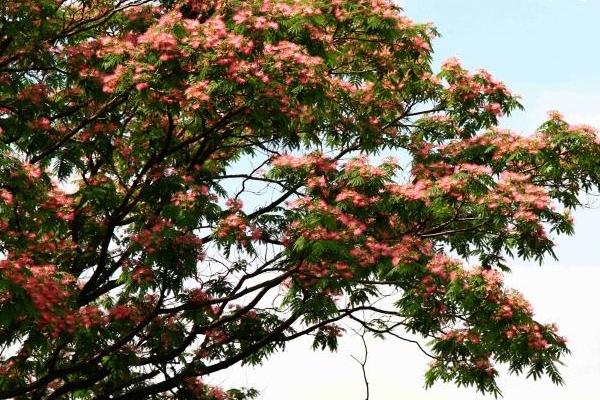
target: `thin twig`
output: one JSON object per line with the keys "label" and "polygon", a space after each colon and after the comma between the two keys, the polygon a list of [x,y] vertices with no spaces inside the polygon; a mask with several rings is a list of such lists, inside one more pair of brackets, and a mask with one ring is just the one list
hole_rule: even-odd
{"label": "thin twig", "polygon": [[364,350],[364,356],[362,360],[359,359],[353,355],[350,356],[360,365],[362,370],[363,378],[365,385],[366,395],[365,400],[369,400],[370,396],[370,391],[369,384],[366,371],[366,365],[368,357],[368,347],[365,338],[366,331],[364,330],[360,333],[353,329],[356,334],[360,336],[363,344]]}

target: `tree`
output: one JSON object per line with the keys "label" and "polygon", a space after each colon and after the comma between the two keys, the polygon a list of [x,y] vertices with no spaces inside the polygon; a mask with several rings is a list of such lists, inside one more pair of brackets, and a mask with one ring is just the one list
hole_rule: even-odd
{"label": "tree", "polygon": [[[433,26],[414,23],[387,0],[27,0],[2,3],[0,43],[0,241],[2,256],[0,263],[0,398],[31,399],[243,399],[257,395],[252,389],[222,389],[203,383],[200,378],[238,363],[259,363],[293,339],[312,334],[315,347],[336,349],[340,321],[348,320],[374,335],[389,336],[407,330],[428,340],[432,361],[425,378],[428,385],[440,379],[498,394],[492,362],[506,364],[512,372],[562,381],[556,366],[568,349],[554,326],[535,321],[530,305],[520,294],[503,286],[502,275],[511,257],[540,260],[553,254],[553,242],[545,232],[572,234],[571,209],[580,205],[578,193],[599,187],[600,145],[593,128],[569,125],[556,112],[530,137],[497,128],[499,118],[520,107],[517,98],[485,71],[468,72],[455,60],[448,60],[437,74],[432,71],[430,40],[437,34]],[[398,155],[404,162],[388,158],[372,163],[386,154]],[[393,302],[379,303],[384,293],[393,295]]]}

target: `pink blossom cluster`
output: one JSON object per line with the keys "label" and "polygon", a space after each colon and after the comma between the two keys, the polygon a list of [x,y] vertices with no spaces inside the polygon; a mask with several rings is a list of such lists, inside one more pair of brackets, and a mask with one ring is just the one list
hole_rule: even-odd
{"label": "pink blossom cluster", "polygon": [[112,93],[116,90],[118,85],[121,81],[121,79],[125,74],[127,72],[126,67],[120,64],[115,69],[111,74],[105,75],[102,79],[102,88],[103,92],[108,93]]}
{"label": "pink blossom cluster", "polygon": [[[344,239],[347,235],[345,232],[335,231],[327,229],[321,226],[317,226],[310,228],[303,228],[297,229],[297,224],[292,223],[290,227],[297,235],[302,237],[311,241],[339,241]],[[356,232],[356,236],[358,236],[362,233],[359,228]],[[288,233],[289,236],[294,236]]]}
{"label": "pink blossom cluster", "polygon": [[185,206],[193,204],[197,198],[198,194],[194,191],[190,190],[188,190],[184,192],[178,192],[174,194],[171,198],[171,203],[177,206]]}
{"label": "pink blossom cluster", "polygon": [[421,295],[423,299],[427,299],[437,294],[444,294],[444,288],[440,285],[436,281],[432,275],[425,275],[420,278],[420,286],[417,290]]}
{"label": "pink blossom cluster", "polygon": [[118,321],[123,321],[138,320],[143,317],[141,316],[139,308],[132,305],[120,304],[113,307],[108,310],[108,314],[111,319]]}
{"label": "pink blossom cluster", "polygon": [[247,242],[248,239],[257,240],[261,238],[262,234],[261,230],[258,227],[248,223],[247,218],[242,214],[238,212],[234,212],[221,219],[215,231],[218,238],[226,238],[230,236],[234,237],[236,241],[243,243]]}
{"label": "pink blossom cluster", "polygon": [[462,173],[466,173],[471,175],[478,176],[492,175],[492,171],[491,166],[468,163],[462,163],[455,166],[454,174]]}
{"label": "pink blossom cluster", "polygon": [[176,10],[166,12],[162,13],[155,24],[142,35],[139,42],[148,44],[157,49],[165,48],[170,49],[176,46],[176,40],[168,31],[180,22],[183,18],[180,12]]}
{"label": "pink blossom cluster", "polygon": [[314,153],[309,155],[296,157],[288,154],[275,157],[271,159],[271,166],[297,169],[308,168],[324,172],[328,172],[334,170],[337,164],[337,160],[332,160],[319,153]]}
{"label": "pink blossom cluster", "polygon": [[75,212],[73,206],[73,199],[67,195],[60,189],[58,187],[54,187],[48,192],[48,196],[46,202],[42,204],[42,208],[44,208],[53,211],[58,219],[65,221],[72,221],[75,217]]}
{"label": "pink blossom cluster", "polygon": [[478,201],[491,209],[504,207],[515,208],[517,209],[511,213],[515,219],[528,222],[538,222],[537,212],[550,209],[550,199],[546,189],[542,186],[531,183],[531,176],[514,172],[506,171],[501,174],[494,191]]}
{"label": "pink blossom cluster", "polygon": [[271,19],[261,15],[254,15],[251,9],[247,8],[241,7],[235,14],[232,19],[235,23],[240,25],[242,24],[246,26],[260,31],[268,29],[277,30],[279,29],[279,24]]}
{"label": "pink blossom cluster", "polygon": [[[426,179],[433,180],[453,175],[456,169],[456,166],[444,161],[437,161],[435,162],[416,162],[411,169],[411,175],[419,179]],[[426,157],[433,148],[433,146],[425,143],[419,145],[426,150],[422,150],[427,152]]]}
{"label": "pink blossom cluster", "polygon": [[99,315],[92,309],[85,307],[74,311],[69,308],[69,300],[72,294],[73,277],[64,273],[60,273],[54,265],[50,264],[37,265],[32,258],[23,252],[17,258],[11,257],[0,261],[0,273],[14,285],[23,288],[31,300],[33,306],[38,313],[37,322],[42,329],[47,329],[53,336],[57,336],[62,332],[72,332],[79,327],[84,327],[93,323]]}
{"label": "pink blossom cluster", "polygon": [[350,250],[350,255],[353,256],[358,264],[364,267],[375,265],[380,259],[385,258],[390,259],[393,266],[397,266],[401,264],[409,264],[418,260],[424,255],[430,254],[431,250],[431,242],[409,235],[405,235],[397,240],[387,242],[379,241],[375,238],[371,236],[367,236],[364,244],[358,245]]}
{"label": "pink blossom cluster", "polygon": [[418,171],[417,173],[427,176],[427,178],[422,178],[419,182],[425,179],[432,179],[435,183],[431,182],[431,185],[434,185],[446,194],[450,195],[460,201],[466,198],[472,197],[470,192],[465,188],[470,181],[477,177],[492,175],[491,167],[467,163],[454,166],[439,162],[434,164],[432,168],[429,168],[424,165],[418,164],[413,167],[413,172]]}
{"label": "pink blossom cluster", "polygon": [[503,296],[499,315],[500,318],[510,318],[513,316],[513,312],[517,311],[526,315],[531,316],[533,315],[533,309],[530,303],[524,298],[522,294],[513,290],[508,292]]}
{"label": "pink blossom cluster", "polygon": [[191,84],[185,91],[185,96],[187,100],[192,102],[192,109],[197,110],[203,105],[210,101],[209,88],[210,82],[206,80],[202,80]]}
{"label": "pink blossom cluster", "polygon": [[219,311],[219,306],[215,305],[211,305],[210,303],[214,298],[208,294],[200,288],[190,289],[187,295],[189,300],[188,300],[190,304],[195,305],[202,306],[207,313],[211,315],[217,315]]}
{"label": "pink blossom cluster", "polygon": [[442,336],[441,339],[445,341],[453,341],[459,344],[462,344],[467,341],[476,344],[480,344],[480,336],[478,333],[468,329],[454,329],[445,331]]}
{"label": "pink blossom cluster", "polygon": [[474,136],[471,138],[459,141],[455,141],[450,143],[445,146],[440,147],[440,151],[444,154],[456,156],[465,151],[479,146],[484,147],[488,147],[493,146],[493,160],[500,160],[518,151],[522,151],[531,154],[535,154],[548,145],[543,138],[538,135],[530,137],[521,136],[508,130],[503,130],[495,128],[488,132]]}
{"label": "pink blossom cluster", "polygon": [[306,181],[306,184],[307,188],[315,190],[319,190],[324,194],[328,194],[329,192],[329,184],[324,176],[309,176]]}
{"label": "pink blossom cluster", "polygon": [[424,179],[418,179],[415,183],[401,184],[390,183],[386,184],[385,189],[386,192],[394,196],[402,197],[412,201],[424,201],[427,205],[431,196],[430,192],[434,182]]}
{"label": "pink blossom cluster", "polygon": [[[308,55],[305,49],[292,42],[286,41],[281,41],[274,44],[266,44],[263,51],[266,58],[272,60],[275,70],[286,70],[292,66],[298,78],[299,84],[320,83],[321,77],[318,73],[317,67],[323,65],[323,60],[318,57]],[[285,80],[285,84],[291,84],[294,78],[290,74]]]}
{"label": "pink blossom cluster", "polygon": [[144,266],[137,266],[132,272],[131,278],[134,282],[139,284],[153,282],[154,280],[154,274],[151,268]]}
{"label": "pink blossom cluster", "polygon": [[412,21],[408,18],[400,14],[398,8],[393,1],[386,0],[361,0],[360,2],[363,6],[367,12],[372,13],[386,19],[396,20],[397,23],[400,29],[405,29],[412,26]]}
{"label": "pink blossom cluster", "polygon": [[143,228],[138,232],[131,234],[131,241],[137,243],[142,246],[143,249],[146,253],[151,254],[157,251],[160,247],[164,239],[163,231],[172,228],[173,224],[167,220],[158,218],[154,222],[152,226],[148,228]]}
{"label": "pink blossom cluster", "polygon": [[[526,336],[528,347],[535,351],[545,350],[550,347],[547,337],[547,332],[557,332],[556,326],[544,327],[531,319],[533,312],[530,304],[516,291],[503,289],[503,278],[501,272],[492,269],[480,268],[465,270],[458,261],[452,260],[441,254],[436,254],[429,261],[425,268],[430,275],[424,275],[421,281],[421,290],[423,298],[428,298],[435,294],[439,294],[442,299],[449,283],[454,282],[460,284],[466,291],[475,289],[475,293],[480,293],[478,288],[483,287],[484,300],[498,306],[491,317],[496,320],[505,320],[509,325],[505,332],[505,337],[509,340],[515,340],[522,334]],[[467,327],[445,330],[439,340],[444,341],[453,341],[458,344],[470,343],[476,345],[480,343],[482,339],[481,334],[473,331]],[[475,367],[488,370],[489,360],[479,363],[473,360]],[[526,322],[515,322],[523,321],[524,317]],[[564,339],[557,337],[559,341]]]}
{"label": "pink blossom cluster", "polygon": [[193,395],[197,397],[194,397],[200,399],[213,400],[226,400],[231,399],[228,393],[219,387],[206,384],[203,382],[200,376],[196,377],[189,377],[184,379],[185,388]]}
{"label": "pink blossom cluster", "polygon": [[102,37],[97,40],[97,47],[94,55],[99,58],[104,58],[111,55],[115,55],[134,54],[138,44],[139,37],[135,34],[131,32],[127,32],[120,36],[106,36]]}
{"label": "pink blossom cluster", "polygon": [[280,1],[265,0],[262,4],[260,11],[261,13],[289,18],[296,16],[300,16],[307,17],[322,14],[322,10],[306,2],[298,0],[293,0],[288,2]]}
{"label": "pink blossom cluster", "polygon": [[[541,325],[537,324],[521,324],[519,325],[512,325],[505,331],[505,335],[509,340],[518,337],[523,334],[527,336],[527,346],[533,350],[544,350],[550,347],[549,343],[545,336],[545,329],[543,330]],[[559,337],[558,340],[565,340]]]}
{"label": "pink blossom cluster", "polygon": [[50,130],[52,126],[52,122],[48,118],[44,117],[40,117],[30,122],[29,125],[32,129],[37,130],[46,131]]}
{"label": "pink blossom cluster", "polygon": [[348,200],[352,205],[359,208],[363,208],[371,204],[375,203],[380,200],[377,196],[373,196],[369,197],[350,189],[343,189],[335,198],[335,202],[343,202]]}
{"label": "pink blossom cluster", "polygon": [[42,83],[37,83],[25,87],[17,94],[16,99],[20,101],[26,101],[33,104],[39,104],[48,97],[48,89],[46,85]]}
{"label": "pink blossom cluster", "polygon": [[150,82],[152,78],[153,74],[156,70],[156,66],[151,64],[135,63],[134,65],[132,78],[135,85],[136,90],[140,91],[144,91],[150,87]]}
{"label": "pink blossom cluster", "polygon": [[[462,101],[466,101],[476,99],[482,99],[489,96],[509,98],[511,94],[503,83],[497,81],[486,71],[481,70],[472,75],[465,70],[457,59],[452,58],[445,61],[442,65],[442,71],[449,75],[449,84],[448,91],[452,97],[457,98]],[[484,107],[485,110],[496,116],[502,115],[502,105],[493,101],[487,103]]]}
{"label": "pink blossom cluster", "polygon": [[257,61],[249,61],[237,58],[236,56],[230,53],[216,61],[216,64],[221,66],[226,67],[226,77],[231,81],[241,84],[245,84],[251,77],[260,81],[265,84],[269,83],[271,79],[267,73],[266,74],[262,65]]}
{"label": "pink blossom cluster", "polygon": [[36,165],[25,162],[21,165],[21,166],[26,177],[31,180],[33,181],[41,177],[42,173],[41,169]]}
{"label": "pink blossom cluster", "polygon": [[367,157],[356,157],[346,162],[344,166],[344,171],[347,173],[356,172],[362,177],[372,177],[370,178],[386,176],[388,174],[379,167],[369,164]]}
{"label": "pink blossom cluster", "polygon": [[315,202],[310,202],[305,203],[307,211],[310,211],[323,214],[328,214],[336,218],[336,219],[345,228],[339,232],[332,232],[320,226],[308,228],[300,231],[303,236],[312,240],[338,240],[344,237],[360,237],[367,229],[367,225],[359,218],[349,213],[345,213],[336,206],[327,204],[323,199]]}
{"label": "pink blossom cluster", "polygon": [[295,278],[299,280],[304,287],[308,287],[317,283],[319,279],[326,278],[348,280],[352,279],[354,276],[351,266],[347,263],[343,262],[336,262],[332,263],[324,261],[313,263],[304,261],[299,264]]}
{"label": "pink blossom cluster", "polygon": [[217,346],[227,341],[231,337],[225,330],[218,328],[213,329],[205,330],[204,334],[209,344],[213,346]]}
{"label": "pink blossom cluster", "polygon": [[436,252],[426,265],[426,269],[432,274],[443,280],[454,280],[456,272],[456,266],[460,265],[460,261],[452,259],[444,255]]}
{"label": "pink blossom cluster", "polygon": [[484,370],[490,377],[494,375],[495,371],[488,357],[478,357],[474,360],[474,364],[476,368],[480,370]]}
{"label": "pink blossom cluster", "polygon": [[189,37],[183,39],[183,43],[186,43],[194,49],[197,49],[201,47],[206,50],[215,48],[225,41],[223,40],[229,35],[225,22],[221,16],[217,15],[208,19],[202,25],[196,20],[184,20],[184,28],[189,32]]}
{"label": "pink blossom cluster", "polygon": [[14,201],[14,197],[12,193],[9,190],[5,189],[0,189],[0,198],[4,203],[5,205],[10,206],[12,205]]}

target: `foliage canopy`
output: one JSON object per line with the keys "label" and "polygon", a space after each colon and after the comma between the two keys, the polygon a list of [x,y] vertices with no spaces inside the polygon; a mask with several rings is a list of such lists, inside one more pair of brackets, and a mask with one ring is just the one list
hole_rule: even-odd
{"label": "foliage canopy", "polygon": [[[569,210],[579,205],[578,193],[599,187],[600,144],[593,128],[569,125],[555,112],[533,135],[523,136],[497,128],[498,118],[520,107],[517,98],[486,71],[469,72],[452,58],[436,73],[431,66],[432,26],[414,23],[388,0],[27,0],[0,2],[0,333],[0,399],[243,399],[257,395],[252,389],[222,389],[203,383],[201,377],[240,363],[258,363],[293,339],[313,334],[315,347],[336,349],[340,321],[347,320],[381,337],[405,330],[428,339],[432,360],[426,375],[427,385],[440,379],[498,394],[493,363],[507,364],[511,371],[562,382],[556,366],[567,349],[555,326],[536,322],[530,305],[520,294],[503,286],[502,271],[508,270],[506,256],[540,260],[553,253],[553,243],[546,233],[573,233]],[[382,154],[399,154],[409,168],[390,157],[372,164]],[[378,300],[391,293],[394,299],[384,306]],[[466,260],[476,260],[480,267],[465,267]]]}

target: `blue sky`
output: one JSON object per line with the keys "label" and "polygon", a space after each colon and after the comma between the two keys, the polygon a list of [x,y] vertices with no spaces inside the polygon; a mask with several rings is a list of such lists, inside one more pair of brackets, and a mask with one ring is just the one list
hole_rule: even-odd
{"label": "blue sky", "polygon": [[[404,0],[400,3],[408,16],[418,22],[432,22],[442,34],[434,43],[434,64],[438,65],[449,57],[458,57],[468,69],[486,68],[497,78],[505,82],[512,91],[521,96],[525,111],[517,113],[503,121],[503,126],[527,134],[532,133],[543,121],[548,110],[556,109],[563,113],[569,122],[590,124],[600,128],[600,9],[600,0],[515,0],[493,1],[471,0]],[[600,224],[600,210],[584,210],[576,215],[576,237],[559,239],[560,265],[600,265],[600,251],[593,251],[596,240],[594,233]]]}
{"label": "blue sky", "polygon": [[[518,130],[531,130],[538,126],[545,113],[540,107],[546,106],[559,108],[564,102],[560,97],[553,101],[548,97],[550,91],[576,93],[583,95],[581,101],[600,93],[600,22],[600,0],[515,0],[493,1],[471,0],[405,0],[399,3],[411,18],[419,22],[433,22],[442,35],[434,44],[436,66],[447,57],[457,56],[470,69],[485,68],[506,83],[515,92],[522,95],[526,111],[515,116],[507,125]],[[570,106],[566,108],[577,118],[585,111],[575,114],[576,108]],[[583,106],[587,110],[592,106],[588,104]],[[595,120],[600,122],[599,116],[595,116]]]}
{"label": "blue sky", "polygon": [[[487,69],[516,93],[521,95],[525,109],[504,121],[504,126],[526,134],[534,131],[543,121],[548,110],[557,109],[572,123],[587,123],[600,128],[600,0],[507,0],[501,1],[467,0],[403,0],[400,4],[412,19],[419,22],[433,22],[443,36],[434,42],[436,67],[447,57],[458,57],[468,69]],[[547,400],[597,400],[600,395],[600,320],[597,316],[600,308],[600,246],[597,233],[600,226],[600,208],[575,212],[576,236],[556,238],[559,261],[548,260],[542,267],[515,260],[513,273],[507,279],[509,285],[522,291],[533,304],[539,319],[548,322],[556,321],[569,342],[572,353],[562,370],[566,381],[565,387],[555,387],[547,380],[534,382],[521,377],[503,376],[499,382],[507,400],[520,400],[533,396]],[[261,399],[270,400],[321,400],[360,400],[365,397],[360,368],[349,356],[360,356],[362,347],[360,341],[344,337],[340,351],[335,354],[311,352],[307,341],[292,344],[285,352],[274,356],[264,367],[230,370],[212,379],[225,386],[238,384],[254,386],[262,391]],[[423,387],[423,376],[428,360],[413,345],[391,340],[384,342],[371,340],[367,370],[371,387],[371,400],[477,400],[488,399],[471,390],[442,384],[426,391]]]}
{"label": "blue sky", "polygon": [[561,81],[573,81],[598,80],[598,72],[600,65],[600,54],[594,50],[596,40],[600,37],[600,26],[597,19],[600,14],[600,0],[515,0],[493,1],[471,0],[404,0],[400,4],[414,21],[432,21],[442,33],[442,38],[435,46],[436,54],[443,58],[457,54],[468,66],[489,68],[507,81],[517,84],[554,84]]}

